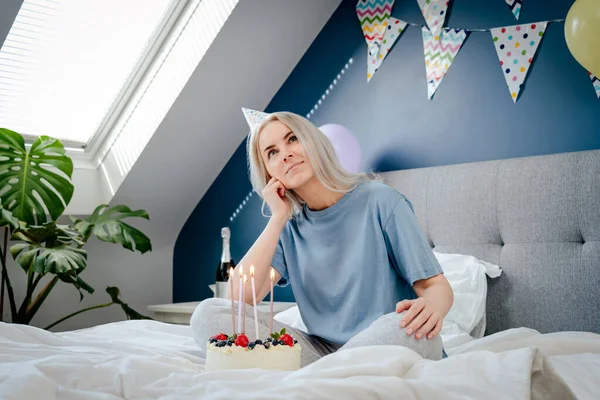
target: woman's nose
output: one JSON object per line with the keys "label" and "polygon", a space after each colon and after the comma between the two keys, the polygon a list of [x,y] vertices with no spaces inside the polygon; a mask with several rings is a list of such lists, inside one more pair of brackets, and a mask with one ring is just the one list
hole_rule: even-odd
{"label": "woman's nose", "polygon": [[293,156],[293,154],[292,153],[288,153],[284,155],[283,160],[285,162],[289,161]]}

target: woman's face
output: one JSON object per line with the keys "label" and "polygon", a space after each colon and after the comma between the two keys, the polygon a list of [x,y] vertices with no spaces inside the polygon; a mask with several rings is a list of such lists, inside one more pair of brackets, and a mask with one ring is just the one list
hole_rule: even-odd
{"label": "woman's face", "polygon": [[273,177],[280,181],[288,189],[294,189],[302,186],[314,178],[314,171],[311,164],[307,158],[303,147],[294,133],[285,125],[281,121],[276,120],[264,127],[259,138],[259,150],[269,175],[268,180]]}

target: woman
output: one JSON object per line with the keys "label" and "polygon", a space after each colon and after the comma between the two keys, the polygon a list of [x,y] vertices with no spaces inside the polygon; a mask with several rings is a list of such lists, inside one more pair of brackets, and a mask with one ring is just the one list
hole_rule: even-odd
{"label": "woman", "polygon": [[[411,202],[396,190],[365,175],[349,173],[342,168],[327,137],[305,118],[288,112],[278,112],[270,115],[250,135],[248,142],[249,169],[253,188],[267,204],[272,214],[263,232],[239,263],[234,276],[238,276],[239,267],[254,265],[257,301],[263,300],[270,290],[270,268],[275,269],[276,281],[279,286],[291,285],[301,315],[309,334],[286,328],[303,347],[302,364],[306,365],[329,353],[353,347],[380,344],[394,344],[409,347],[424,357],[436,360],[445,356],[439,336],[443,319],[453,303],[453,293],[416,219]],[[222,331],[231,331],[231,303],[222,299],[209,299],[200,304],[193,315],[191,323],[197,343],[204,348],[208,337]],[[247,305],[246,332],[254,332],[253,310]],[[261,314],[259,329],[262,337],[268,337],[268,320]],[[252,305],[252,294],[249,290],[244,302]],[[238,285],[234,284],[234,299],[238,299]],[[278,330],[285,326],[274,321],[274,328]]]}

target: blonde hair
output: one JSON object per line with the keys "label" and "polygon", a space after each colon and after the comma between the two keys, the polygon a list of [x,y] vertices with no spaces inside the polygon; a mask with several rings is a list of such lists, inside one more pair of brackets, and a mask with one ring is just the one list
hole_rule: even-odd
{"label": "blonde hair", "polygon": [[[334,147],[326,135],[307,119],[299,115],[288,112],[276,112],[271,114],[257,127],[250,134],[247,143],[248,167],[253,190],[262,197],[262,191],[268,183],[268,173],[259,148],[259,136],[266,126],[273,121],[279,121],[288,127],[296,136],[300,144],[302,145],[318,179],[327,189],[337,192],[346,193],[354,189],[362,182],[379,178],[375,175],[370,176],[364,173],[353,173],[345,170],[341,165],[335,153]],[[292,190],[286,190],[286,196],[291,203],[290,219],[302,210],[305,201]],[[261,211],[264,217],[264,203],[264,199]]]}

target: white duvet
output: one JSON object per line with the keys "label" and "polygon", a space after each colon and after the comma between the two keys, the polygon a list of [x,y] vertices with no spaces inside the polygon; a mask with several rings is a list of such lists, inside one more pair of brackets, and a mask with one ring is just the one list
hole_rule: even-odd
{"label": "white duvet", "polygon": [[0,399],[200,399],[315,399],[320,398],[343,399],[553,399],[570,399],[574,394],[580,399],[598,399],[600,394],[600,334],[566,332],[543,335],[525,328],[507,331],[447,349],[451,357],[435,362],[421,359],[416,353],[403,347],[381,346],[353,349],[332,354],[296,372],[280,372],[253,370],[204,373],[204,355],[194,342],[189,327],[165,324],[155,321],[124,321],[72,332],[54,333],[31,327],[0,323]]}

